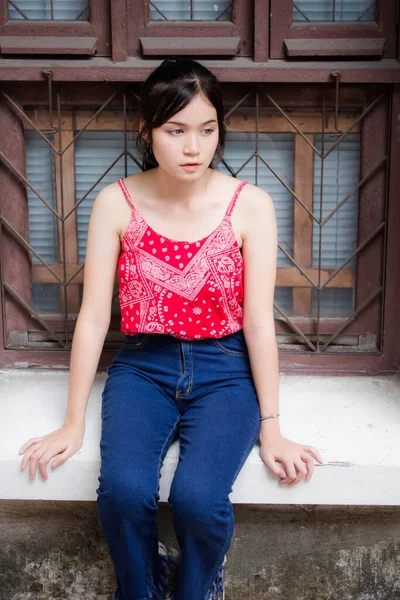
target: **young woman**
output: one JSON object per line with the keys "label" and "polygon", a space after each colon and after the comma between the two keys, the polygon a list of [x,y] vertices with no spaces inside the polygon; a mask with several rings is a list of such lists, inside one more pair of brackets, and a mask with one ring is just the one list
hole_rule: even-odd
{"label": "young woman", "polygon": [[[97,500],[99,519],[114,565],[117,584],[114,600],[166,599],[183,600],[215,600],[223,598],[223,570],[234,529],[234,513],[229,497],[233,484],[258,438],[261,458],[283,484],[292,485],[312,476],[315,460],[323,462],[315,448],[290,441],[280,433],[278,406],[278,354],[274,328],[273,301],[276,271],[277,229],[273,203],[266,191],[215,170],[215,161],[223,155],[225,131],[221,89],[213,74],[196,61],[167,59],[143,83],[138,146],[144,158],[144,172],[121,179],[101,190],[95,201],[89,225],[83,299],[73,339],[68,403],[63,427],[47,435],[29,440],[21,449],[23,469],[28,465],[33,479],[37,468],[47,480],[47,465],[53,457],[52,468],[61,464],[82,446],[86,405],[110,320],[114,279],[118,268],[122,331],[125,341],[109,368],[102,399],[101,467]],[[180,457],[168,497],[181,553],[179,562],[159,550],[156,518],[159,496],[159,473],[168,448],[178,435],[180,439]]]}

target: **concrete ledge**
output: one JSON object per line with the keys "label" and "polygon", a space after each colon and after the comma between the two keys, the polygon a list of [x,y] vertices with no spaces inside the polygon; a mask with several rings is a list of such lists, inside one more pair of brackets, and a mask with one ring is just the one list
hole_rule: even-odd
{"label": "concrete ledge", "polygon": [[[281,376],[280,389],[281,427],[284,435],[297,442],[311,445],[318,449],[325,461],[322,466],[317,465],[311,482],[302,482],[290,488],[279,486],[278,480],[264,464],[259,455],[259,446],[255,446],[235,483],[231,498],[234,503],[279,504],[362,505],[398,505],[400,500],[400,375],[360,377]],[[0,495],[2,499],[95,500],[99,467],[100,412],[101,395],[106,377],[104,371],[96,376],[88,406],[84,445],[78,453],[53,472],[50,467],[48,481],[44,482],[39,474],[33,482],[29,480],[27,471],[20,472],[19,448],[29,438],[45,434],[59,427],[62,422],[67,395],[68,371],[4,370],[0,372],[0,397],[2,412],[0,427],[0,478],[3,483]],[[168,452],[161,472],[160,500],[166,502],[179,454],[179,442],[175,441]]]}

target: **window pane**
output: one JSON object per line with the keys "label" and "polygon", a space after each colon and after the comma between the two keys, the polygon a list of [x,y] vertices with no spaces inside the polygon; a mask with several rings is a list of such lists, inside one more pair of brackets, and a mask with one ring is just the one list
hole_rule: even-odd
{"label": "window pane", "polygon": [[[251,132],[244,133],[240,132],[227,132],[224,159],[229,167],[240,179],[245,180],[265,190],[271,196],[275,207],[278,226],[278,242],[289,254],[293,254],[293,203],[291,193],[284,187],[280,181],[262,161],[258,160],[258,173],[256,182],[256,160],[255,156],[242,170],[241,167],[256,149],[256,134]],[[268,133],[260,132],[258,138],[258,149],[263,158],[284,182],[293,190],[294,154],[294,138],[292,133]],[[278,267],[292,264],[289,259],[279,250],[277,262]],[[231,173],[221,162],[217,169],[229,174]]]}
{"label": "window pane", "polygon": [[[180,21],[189,20],[202,20],[213,21],[217,20],[221,21],[232,20],[232,2],[229,0],[155,0],[150,3],[150,20],[176,20]],[[192,16],[191,13],[191,4],[192,6]]]}
{"label": "window pane", "polygon": [[14,0],[13,5],[9,4],[9,19],[36,20],[88,20],[88,0]]}
{"label": "window pane", "polygon": [[[88,225],[93,203],[101,188],[114,182],[118,179],[125,176],[125,161],[123,155],[107,174],[102,176],[117,157],[122,153],[124,146],[124,133],[117,131],[85,131],[78,138],[75,145],[75,165],[76,199],[77,203],[83,197],[96,181],[101,180],[86,197],[77,209],[77,226],[79,262],[85,261]],[[140,168],[128,157],[128,175],[140,172]],[[135,154],[133,133],[128,132],[128,149]]]}
{"label": "window pane", "polygon": [[[360,138],[358,133],[347,135],[344,139],[323,161],[323,179],[321,183],[321,174],[322,160],[315,153],[314,166],[314,188],[313,211],[317,218],[325,219],[356,186],[360,178]],[[322,243],[321,266],[339,266],[357,247],[358,190],[356,190],[328,221],[321,227],[313,221],[313,266],[318,267],[319,239],[321,229]],[[325,134],[324,145],[324,152],[327,152],[336,140]],[[315,145],[318,151],[322,152],[322,134],[316,134]],[[356,266],[354,258],[347,264],[347,268]],[[321,211],[321,185],[322,187],[322,214]]]}
{"label": "window pane", "polygon": [[[55,209],[56,205],[54,161],[53,151],[36,131],[26,131],[25,137],[26,143],[26,165],[27,179],[42,197]],[[29,243],[46,262],[56,262],[58,254],[57,247],[57,219],[38,196],[37,194],[27,187],[29,214]],[[32,253],[32,263],[42,264],[40,260]],[[53,136],[49,137],[50,141],[54,142]]]}
{"label": "window pane", "polygon": [[61,313],[60,290],[61,286],[57,283],[32,283],[32,308],[39,313]]}
{"label": "window pane", "polygon": [[[56,208],[54,157],[52,150],[36,131],[25,131],[26,151],[26,169],[27,179],[37,191],[52,207]],[[40,256],[48,263],[54,263],[58,260],[57,237],[57,219],[37,195],[27,186],[27,192],[29,212],[29,243]],[[59,312],[60,306],[60,285],[56,283],[32,283],[32,306],[35,311],[40,312],[52,313]],[[41,261],[31,252],[32,264],[42,265]],[[48,136],[49,140],[54,144],[54,136]]]}
{"label": "window pane", "polygon": [[[320,293],[320,316],[331,317],[345,317],[350,315],[354,311],[353,304],[354,299],[353,297],[353,289],[328,288],[324,288]],[[312,291],[312,316],[317,318],[317,304],[318,292],[314,288]]]}
{"label": "window pane", "polygon": [[[292,288],[280,286],[275,288],[274,298],[274,302],[284,311],[288,314],[292,314]],[[282,319],[282,315],[274,308],[274,317],[278,319]]]}
{"label": "window pane", "polygon": [[307,21],[320,22],[338,22],[375,21],[375,0],[294,0],[293,5],[293,20],[303,22]]}
{"label": "window pane", "polygon": [[[317,218],[325,219],[356,186],[360,179],[360,134],[352,133],[347,135],[331,153],[323,161],[323,178],[322,174],[322,160],[315,154],[314,165],[314,188],[313,211]],[[357,247],[358,195],[357,189],[327,222],[320,228],[318,224],[313,221],[313,266],[318,268],[319,260],[319,244],[321,235],[321,267],[339,267]],[[325,288],[321,294],[321,315],[351,314],[353,307],[353,290],[345,289]],[[337,139],[325,134],[324,139],[324,152],[328,151]],[[322,134],[316,134],[315,145],[318,151],[322,152]],[[356,261],[355,256],[346,265],[346,269],[355,269]],[[313,289],[313,311],[316,310],[316,291]],[[321,187],[322,189],[322,214],[321,211]]]}

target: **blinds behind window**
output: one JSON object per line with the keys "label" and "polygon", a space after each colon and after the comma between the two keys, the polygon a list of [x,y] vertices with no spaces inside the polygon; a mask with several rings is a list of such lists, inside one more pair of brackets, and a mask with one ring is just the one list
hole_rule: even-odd
{"label": "blinds behind window", "polygon": [[[318,267],[318,257],[320,233],[322,238],[321,266],[339,266],[353,252],[357,245],[358,191],[356,191],[321,228],[313,221],[313,266]],[[348,134],[340,144],[330,154],[324,161],[324,168],[322,186],[322,219],[325,219],[356,186],[360,178],[360,146],[359,133]],[[318,219],[321,215],[321,172],[322,160],[315,154],[314,167],[314,188],[313,211]],[[327,152],[336,140],[325,134],[324,147],[324,152]],[[317,134],[315,140],[315,146],[321,153],[322,149],[322,134]],[[354,257],[346,266],[346,268],[356,267]]]}
{"label": "blinds behind window", "polygon": [[[278,241],[292,256],[293,250],[292,238],[293,222],[293,211],[292,196],[275,175],[266,167],[262,161],[258,160],[258,186],[268,192],[274,202],[278,227]],[[284,182],[292,189],[294,185],[294,138],[292,133],[259,133],[258,140],[259,151],[263,158]],[[256,144],[256,133],[227,133],[224,159],[230,168],[236,173],[244,162],[248,159],[255,150]],[[253,158],[238,174],[238,178],[248,180],[251,184],[256,184],[256,158]],[[291,265],[290,260],[279,250],[277,263],[278,267]],[[221,165],[221,170],[229,174],[229,170]]]}
{"label": "blinds behind window", "polygon": [[[80,20],[88,20],[88,0],[53,0],[53,6],[54,20],[76,20],[80,15]],[[31,20],[52,20],[51,9],[51,5],[50,0],[15,0],[14,4]],[[25,19],[10,3],[8,7],[10,19]]]}
{"label": "blinds behind window", "polygon": [[[181,21],[190,20],[190,0],[154,0],[150,6],[150,20],[176,20]],[[193,0],[193,20],[201,20],[212,21],[217,20],[232,20],[232,10],[231,6],[232,2],[228,0]],[[156,6],[159,10],[153,7]]]}
{"label": "blinds behind window", "polygon": [[[307,19],[314,22],[329,22],[336,21],[340,22],[373,21],[375,20],[375,2],[372,0],[294,0],[293,7],[293,21],[306,21]],[[301,13],[304,13],[304,17]]]}
{"label": "blinds behind window", "polygon": [[[80,200],[91,186],[99,179],[121,152],[123,148],[123,132],[111,132],[91,131],[81,133],[75,144],[76,184],[76,201]],[[349,134],[336,150],[325,160],[323,194],[323,215],[328,214],[355,184],[359,176],[359,134]],[[339,265],[355,246],[357,225],[357,195],[353,196],[323,228],[323,266]],[[274,202],[278,224],[279,243],[292,255],[293,203],[291,195],[272,172],[259,161],[258,170],[258,186],[267,191]],[[53,158],[51,152],[35,133],[27,132],[27,177],[54,206],[55,196]],[[29,190],[30,232],[32,246],[49,261],[57,261],[56,222],[46,207]],[[259,135],[259,152],[289,187],[293,188],[293,135],[289,133],[264,133]],[[84,261],[89,220],[94,200],[101,188],[125,175],[125,162],[123,156],[85,199],[77,209],[77,226],[79,261]],[[255,133],[228,133],[224,159],[231,169],[236,172],[255,149]],[[352,290],[327,289],[321,294],[321,315],[348,314],[352,304]],[[275,297],[277,303],[290,315],[292,302],[291,288],[277,287]],[[320,158],[315,158],[314,211],[319,215]],[[255,158],[237,174],[239,178],[255,184]],[[36,310],[49,311],[52,296],[50,292],[36,303]],[[319,228],[313,228],[313,262],[317,261]],[[278,256],[278,266],[292,266],[291,262],[279,251]],[[128,175],[139,173],[139,167],[128,158]],[[128,148],[135,154],[133,134],[128,134]],[[218,170],[231,174],[225,165],[220,163]],[[322,140],[321,136],[316,136],[316,145],[320,150]],[[326,137],[325,149],[333,142]],[[313,312],[317,296],[313,293]],[[57,298],[54,294],[53,299],[55,311]],[[115,312],[118,306],[114,303]]]}
{"label": "blinds behind window", "polygon": [[[28,179],[32,185],[53,208],[55,208],[55,179],[53,155],[52,151],[43,139],[34,131],[26,131],[26,138],[27,149],[26,156],[26,166]],[[46,262],[51,263],[57,262],[58,258],[57,247],[57,219],[48,209],[42,201],[28,186],[27,193],[29,213],[29,242],[34,249]],[[60,286],[56,283],[32,283],[32,307],[39,312],[60,312]],[[32,253],[31,254],[33,264],[42,264],[40,260]],[[50,139],[54,144],[53,135]]]}

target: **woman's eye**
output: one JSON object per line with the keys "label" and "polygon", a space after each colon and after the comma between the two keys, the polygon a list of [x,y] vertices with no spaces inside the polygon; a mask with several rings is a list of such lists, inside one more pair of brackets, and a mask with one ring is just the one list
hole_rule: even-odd
{"label": "woman's eye", "polygon": [[[179,133],[184,131],[181,129],[176,129],[174,130],[170,130],[169,133],[173,135],[178,135]],[[214,130],[209,128],[203,130],[207,135],[211,134]]]}

